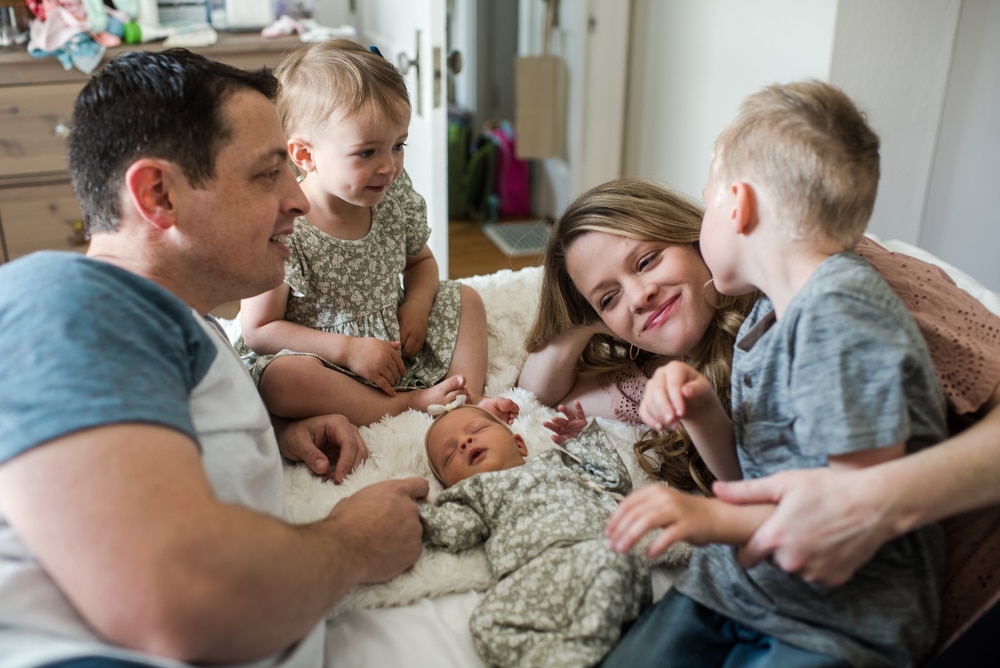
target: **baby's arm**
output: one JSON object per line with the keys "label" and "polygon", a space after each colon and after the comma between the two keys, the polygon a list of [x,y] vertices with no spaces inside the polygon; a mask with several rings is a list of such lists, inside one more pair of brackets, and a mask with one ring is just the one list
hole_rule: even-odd
{"label": "baby's arm", "polygon": [[371,337],[356,337],[324,332],[290,322],[284,318],[290,288],[284,282],[278,287],[254,297],[242,300],[240,313],[242,334],[247,345],[258,354],[273,354],[285,349],[315,354],[330,362],[343,366],[365,379],[375,384],[387,393],[392,394],[392,388],[406,369],[398,352],[399,343],[382,341]]}
{"label": "baby's arm", "polygon": [[424,542],[447,550],[451,552],[456,552],[474,547],[483,543],[489,535],[488,528],[477,513],[470,507],[459,499],[453,499],[446,501],[439,500],[436,504],[421,504],[420,509],[421,520],[424,526]]}
{"label": "baby's arm", "polygon": [[652,484],[628,495],[614,511],[605,528],[605,534],[614,550],[621,553],[631,550],[643,535],[658,528],[662,530],[649,545],[646,551],[647,557],[654,558],[678,541],[685,541],[695,545],[714,543],[740,545],[748,540],[775,508],[770,504],[736,506],[717,499],[695,496],[678,491],[661,484]]}
{"label": "baby's arm", "polygon": [[429,315],[439,287],[438,265],[429,247],[425,245],[417,255],[408,256],[402,274],[404,293],[403,302],[397,311],[400,329],[401,348],[403,356],[414,356],[423,346],[426,338]]}
{"label": "baby's arm", "polygon": [[736,452],[731,421],[714,389],[705,377],[687,364],[677,361],[672,361],[657,369],[647,384],[639,409],[639,416],[647,426],[655,430],[675,429],[682,423],[706,464],[715,476],[722,480],[742,479],[742,472]]}

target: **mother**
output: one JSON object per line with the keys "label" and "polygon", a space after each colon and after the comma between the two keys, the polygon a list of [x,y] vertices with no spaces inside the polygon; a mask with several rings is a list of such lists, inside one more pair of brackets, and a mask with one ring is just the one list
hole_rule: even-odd
{"label": "mother", "polygon": [[[864,238],[856,248],[891,285],[915,317],[928,343],[948,404],[953,437],[934,448],[875,467],[848,472],[823,469],[792,471],[753,481],[715,484],[684,432],[648,433],[635,447],[640,463],[651,475],[681,489],[711,491],[729,502],[778,502],[778,508],[742,551],[746,567],[769,555],[784,569],[829,585],[843,583],[883,542],[920,526],[968,511],[1000,505],[1000,320],[952,282],[940,269],[904,255],[891,253]],[[716,294],[698,248],[702,211],[700,205],[646,180],[620,179],[590,189],[569,206],[553,228],[545,254],[539,313],[527,340],[529,352],[518,385],[535,393],[540,402],[554,406],[579,400],[588,414],[639,424],[638,409],[648,377],[670,358],[684,358],[712,381],[727,407],[733,340],[756,295],[733,299]],[[1000,508],[949,521],[949,569],[943,601],[942,640],[997,597],[1000,582],[983,583],[974,573],[995,571],[997,564],[980,562],[977,570],[959,569],[981,545],[1000,545]],[[583,264],[599,248],[598,261]]]}

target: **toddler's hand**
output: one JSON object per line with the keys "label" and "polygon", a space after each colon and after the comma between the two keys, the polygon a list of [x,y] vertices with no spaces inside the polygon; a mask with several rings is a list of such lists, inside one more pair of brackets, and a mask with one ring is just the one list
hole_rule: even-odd
{"label": "toddler's hand", "polygon": [[406,372],[405,366],[399,353],[400,342],[387,342],[371,337],[356,337],[351,342],[346,366],[357,375],[374,384],[390,396],[395,396],[394,387],[402,374]]}
{"label": "toddler's hand", "polygon": [[555,416],[549,421],[543,422],[544,426],[553,432],[552,441],[560,445],[568,440],[578,437],[586,427],[588,423],[586,415],[579,400],[576,400],[572,408],[559,404],[558,409],[564,416]]}
{"label": "toddler's hand", "polygon": [[665,428],[676,429],[683,418],[694,417],[695,412],[709,403],[715,396],[714,390],[706,377],[685,363],[678,361],[672,361],[658,368],[647,383],[644,395],[639,407],[639,417],[650,428],[659,431]]}

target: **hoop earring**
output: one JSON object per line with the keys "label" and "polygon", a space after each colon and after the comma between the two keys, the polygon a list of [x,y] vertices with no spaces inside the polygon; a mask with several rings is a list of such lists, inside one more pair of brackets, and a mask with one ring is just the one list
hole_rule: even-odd
{"label": "hoop earring", "polygon": [[639,353],[639,349],[633,344],[630,344],[629,354],[629,358],[633,361],[637,359]]}

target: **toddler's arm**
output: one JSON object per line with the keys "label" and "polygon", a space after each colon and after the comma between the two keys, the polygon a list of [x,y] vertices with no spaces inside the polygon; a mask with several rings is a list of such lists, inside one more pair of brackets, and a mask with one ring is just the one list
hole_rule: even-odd
{"label": "toddler's arm", "polygon": [[623,553],[629,551],[643,535],[658,528],[662,530],[646,549],[646,556],[653,559],[679,540],[696,545],[715,543],[739,545],[748,540],[774,509],[772,504],[749,505],[732,505],[715,498],[708,498],[687,494],[660,484],[652,484],[628,495],[614,511],[605,528],[605,534],[615,551]]}
{"label": "toddler's arm", "polygon": [[278,287],[254,297],[242,300],[240,313],[243,338],[247,345],[258,354],[274,354],[286,349],[315,354],[332,363],[345,367],[378,387],[388,394],[394,394],[393,387],[406,369],[398,352],[399,342],[387,342],[371,337],[356,337],[324,332],[290,322],[284,319],[290,287],[283,283]]}
{"label": "toddler's arm", "polygon": [[415,255],[407,257],[406,264],[402,272],[404,299],[398,311],[402,355],[407,356],[415,355],[423,346],[426,338],[429,314],[439,287],[438,265],[430,249],[425,245],[421,251]]}
{"label": "toddler's arm", "polygon": [[677,361],[672,361],[656,370],[647,384],[639,409],[639,417],[652,429],[661,430],[665,428],[676,429],[681,422],[687,430],[700,455],[714,475],[721,480],[742,479],[742,472],[736,453],[731,421],[713,387],[705,377],[687,364]]}

